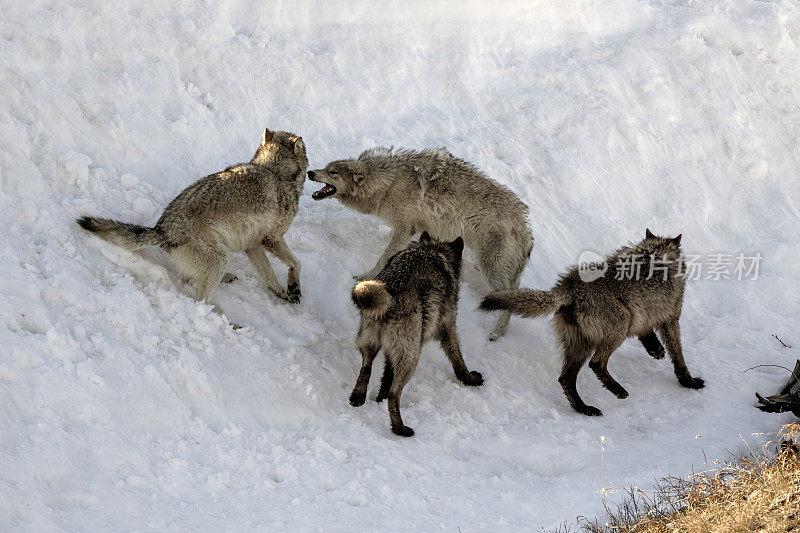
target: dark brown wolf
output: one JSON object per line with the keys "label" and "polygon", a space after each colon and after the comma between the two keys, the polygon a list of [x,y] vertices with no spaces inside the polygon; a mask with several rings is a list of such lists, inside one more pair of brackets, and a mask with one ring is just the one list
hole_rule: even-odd
{"label": "dark brown wolf", "polygon": [[[691,376],[684,361],[680,338],[679,319],[681,312],[685,283],[680,245],[681,235],[671,238],[654,236],[648,229],[644,241],[621,248],[605,259],[609,275],[586,282],[582,279],[577,266],[561,275],[557,284],[549,291],[524,289],[493,292],[482,301],[480,308],[487,311],[504,310],[526,317],[554,314],[554,326],[561,345],[563,366],[559,381],[569,402],[576,411],[588,415],[602,415],[600,410],[583,402],[576,389],[577,375],[587,359],[591,358],[589,365],[604,386],[619,398],[627,398],[628,392],[608,373],[607,364],[611,355],[627,337],[637,336],[651,356],[657,359],[664,358],[664,349],[654,331],[658,331],[670,355],[678,381],[683,387],[699,389],[705,385],[703,379]],[[635,261],[640,261],[641,268],[621,276],[614,275]]]}
{"label": "dark brown wolf", "polygon": [[412,428],[404,425],[398,408],[403,389],[413,375],[423,344],[433,339],[437,339],[451,363],[457,378],[466,385],[478,386],[484,382],[480,373],[468,370],[461,353],[456,327],[456,319],[463,241],[460,236],[451,242],[438,242],[423,231],[419,242],[413,242],[404,250],[394,255],[375,278],[359,282],[352,291],[352,300],[362,315],[356,343],[362,355],[362,366],[350,400],[352,406],[361,406],[365,401],[373,360],[382,348],[386,361],[377,402],[387,398],[392,431],[398,435],[411,437],[414,433]]}

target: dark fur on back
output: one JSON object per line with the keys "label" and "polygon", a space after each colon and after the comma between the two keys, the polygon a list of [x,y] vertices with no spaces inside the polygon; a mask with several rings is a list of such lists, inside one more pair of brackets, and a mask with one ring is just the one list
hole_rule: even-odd
{"label": "dark fur on back", "polygon": [[[488,295],[480,305],[483,310],[503,309],[527,317],[554,314],[553,322],[562,348],[563,366],[559,380],[570,403],[579,412],[590,415],[601,415],[600,410],[584,403],[576,391],[577,374],[586,360],[591,358],[589,365],[606,388],[622,399],[629,394],[608,372],[607,363],[611,354],[628,337],[637,336],[653,358],[664,358],[664,349],[655,334],[656,329],[670,354],[679,383],[687,388],[703,388],[703,379],[691,377],[683,358],[678,322],[681,312],[685,283],[679,236],[675,238],[657,237],[647,230],[645,240],[620,248],[605,259],[608,266],[605,276],[588,282],[582,280],[577,266],[568,270],[550,291],[531,290],[499,291]],[[634,270],[636,261],[642,262],[638,276]],[[650,264],[655,266],[651,274]]]}
{"label": "dark fur on back", "polygon": [[480,385],[483,379],[479,373],[469,371],[462,358],[455,325],[457,308],[463,241],[460,237],[451,242],[438,242],[423,232],[419,242],[413,242],[404,250],[391,257],[386,266],[374,279],[360,282],[353,289],[352,298],[362,315],[356,343],[362,355],[362,367],[350,399],[351,405],[358,406],[364,403],[374,357],[382,348],[386,357],[386,365],[377,401],[388,398],[392,431],[399,435],[412,436],[414,431],[403,424],[399,410],[400,395],[413,374],[423,344],[433,339],[439,340],[459,379],[467,385]]}

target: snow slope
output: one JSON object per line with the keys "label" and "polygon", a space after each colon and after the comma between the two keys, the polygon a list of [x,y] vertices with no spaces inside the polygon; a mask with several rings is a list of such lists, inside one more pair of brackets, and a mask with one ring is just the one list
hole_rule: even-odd
{"label": "snow slope", "polygon": [[[795,1],[722,0],[714,2],[639,0],[476,2],[204,2],[3,0],[0,8],[0,241],[0,530],[325,530],[540,530],[577,515],[602,514],[601,487],[650,486],[658,475],[687,473],[759,441],[750,434],[776,430],[780,419],[753,409],[753,391],[774,392],[787,377],[779,368],[746,369],[763,362],[789,366],[798,352],[780,347],[771,334],[798,346],[800,151],[800,8]],[[405,419],[418,435],[406,440],[390,434],[385,404],[351,408],[346,401],[360,365],[353,344],[357,316],[348,298],[353,276],[370,268],[388,239],[388,227],[330,201],[312,202],[309,183],[287,241],[302,263],[303,302],[289,306],[263,291],[243,255],[230,258],[239,281],[221,288],[218,298],[232,320],[248,326],[235,332],[171,275],[159,250],[126,253],[80,230],[71,220],[86,213],[151,224],[171,198],[196,178],[250,158],[264,127],[293,131],[305,137],[312,168],[377,145],[416,147],[445,145],[515,191],[529,204],[536,245],[523,284],[545,288],[586,249],[605,252],[650,230],[682,235],[687,253],[763,254],[758,281],[690,281],[681,321],[688,368],[708,381],[700,393],[680,388],[668,362],[651,360],[637,343],[628,340],[611,360],[611,371],[632,395],[618,401],[586,370],[578,380],[583,399],[605,411],[599,420],[572,412],[555,381],[560,367],[549,322],[514,319],[506,337],[494,344],[486,340],[493,319],[474,310],[487,288],[468,257],[458,320],[466,361],[487,379],[478,390],[459,385],[438,346],[428,345],[403,399]]]}

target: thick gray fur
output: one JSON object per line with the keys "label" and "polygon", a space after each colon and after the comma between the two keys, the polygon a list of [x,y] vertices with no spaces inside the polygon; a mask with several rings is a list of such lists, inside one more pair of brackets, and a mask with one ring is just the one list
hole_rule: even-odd
{"label": "thick gray fur", "polygon": [[355,386],[350,397],[351,406],[361,406],[365,401],[373,360],[382,348],[387,359],[377,400],[387,399],[392,431],[400,436],[412,436],[415,432],[403,423],[398,407],[403,389],[413,375],[423,343],[437,339],[452,365],[457,378],[466,385],[478,386],[484,382],[480,373],[468,370],[461,353],[456,327],[456,319],[463,240],[459,237],[452,242],[438,242],[424,231],[419,240],[389,259],[388,263],[374,279],[359,282],[352,291],[352,301],[360,309],[361,319],[356,344],[362,356],[362,366]]}
{"label": "thick gray fur", "polygon": [[[377,216],[392,228],[389,242],[374,267],[356,279],[372,279],[381,271],[392,256],[402,250],[416,233],[427,231],[436,238],[448,241],[462,236],[467,246],[475,252],[481,271],[493,290],[514,289],[519,286],[520,276],[529,259],[533,244],[527,207],[513,192],[488,177],[473,165],[452,155],[444,148],[418,151],[378,148],[364,151],[358,158],[333,161],[326,166],[308,173],[310,179],[327,185],[313,194],[315,199],[337,198],[346,206],[360,212]],[[510,314],[502,312],[489,338],[493,341],[505,333]]]}
{"label": "thick gray fur", "polygon": [[[637,336],[649,354],[656,359],[664,358],[664,348],[653,330],[658,331],[670,355],[678,381],[684,387],[698,389],[705,385],[702,379],[691,376],[684,360],[680,337],[679,321],[684,293],[685,281],[679,235],[675,238],[657,237],[647,230],[645,239],[638,243],[622,247],[606,258],[608,269],[604,277],[588,282],[582,281],[577,266],[564,273],[551,291],[531,290],[498,291],[487,296],[479,307],[484,310],[504,310],[527,317],[554,314],[554,326],[561,345],[563,366],[559,381],[572,407],[585,415],[602,415],[600,410],[583,402],[576,390],[577,375],[584,363],[591,358],[589,366],[607,389],[620,398],[628,397],[628,392],[608,373],[607,364],[611,355],[627,337]],[[637,255],[643,263],[640,277],[617,279],[618,266]],[[657,261],[652,277],[648,280],[651,256]]]}
{"label": "thick gray fur", "polygon": [[[184,279],[194,281],[197,291],[196,298],[213,303],[213,297],[220,281],[236,279],[230,274],[225,274],[228,252],[245,252],[267,288],[285,301],[298,302],[301,296],[299,277],[301,264],[287,246],[284,237],[296,214],[308,163],[304,144],[301,138],[291,133],[265,131],[261,144],[250,162],[231,166],[223,171],[202,178],[182,191],[166,208],[154,227],[150,228],[112,220],[85,216],[77,220],[80,226],[104,239],[128,250],[135,250],[150,245],[158,246],[166,251]],[[281,287],[265,254],[266,249],[289,267],[287,289]]]}

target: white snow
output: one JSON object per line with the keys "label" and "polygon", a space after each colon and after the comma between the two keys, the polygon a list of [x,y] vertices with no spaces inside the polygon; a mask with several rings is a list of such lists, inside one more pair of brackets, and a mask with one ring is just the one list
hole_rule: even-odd
{"label": "white snow", "polygon": [[[799,346],[800,7],[793,0],[507,2],[207,2],[6,0],[0,4],[0,295],[0,529],[45,531],[156,530],[481,531],[540,530],[576,516],[602,514],[601,487],[650,486],[663,474],[685,474],[753,445],[787,419],[754,410],[754,393],[779,390],[788,373],[776,368],[745,369],[764,363],[791,366],[798,350],[782,348],[770,335]],[[494,318],[474,310],[487,288],[470,256],[465,265],[458,323],[466,362],[487,379],[477,390],[459,385],[438,346],[428,345],[403,400],[403,416],[418,435],[408,440],[391,435],[385,403],[353,408],[346,402],[361,362],[352,344],[358,318],[349,298],[353,275],[370,269],[388,239],[388,227],[331,201],[313,202],[309,183],[287,241],[302,263],[302,303],[284,304],[262,289],[243,255],[230,258],[238,282],[221,287],[218,299],[232,321],[248,326],[236,332],[170,273],[160,250],[128,253],[82,231],[72,219],[87,213],[151,225],[171,198],[195,179],[251,157],[264,126],[303,135],[313,168],[381,144],[417,148],[445,145],[515,191],[528,205],[536,243],[523,285],[545,288],[586,249],[604,253],[645,233],[682,234],[687,253],[763,254],[758,281],[689,281],[681,324],[688,368],[708,382],[700,393],[680,388],[668,361],[654,361],[631,339],[611,358],[611,371],[632,395],[617,401],[585,368],[577,386],[586,401],[603,409],[604,418],[588,418],[571,411],[559,387],[557,349],[549,321],[513,319],[507,336],[495,344],[486,339]]]}

